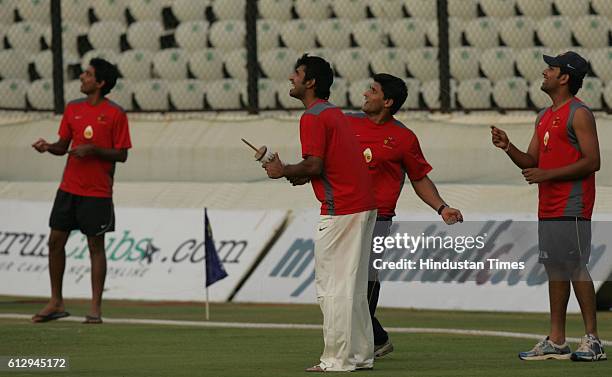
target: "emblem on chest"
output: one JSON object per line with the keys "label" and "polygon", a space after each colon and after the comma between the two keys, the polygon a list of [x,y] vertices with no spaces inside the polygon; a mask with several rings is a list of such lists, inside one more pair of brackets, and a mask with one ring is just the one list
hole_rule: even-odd
{"label": "emblem on chest", "polygon": [[92,139],[94,134],[94,133],[93,129],[91,125],[89,125],[84,129],[83,134],[84,138],[88,140]]}
{"label": "emblem on chest", "polygon": [[372,160],[373,155],[371,150],[370,148],[366,148],[363,152],[363,153],[366,163],[370,163]]}

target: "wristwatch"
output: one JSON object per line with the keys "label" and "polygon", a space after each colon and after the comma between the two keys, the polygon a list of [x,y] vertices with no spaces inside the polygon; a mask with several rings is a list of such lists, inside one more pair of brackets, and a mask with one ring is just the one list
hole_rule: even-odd
{"label": "wristwatch", "polygon": [[445,208],[450,207],[446,204],[442,204],[438,209],[437,211],[438,215],[442,215],[441,214],[444,209]]}

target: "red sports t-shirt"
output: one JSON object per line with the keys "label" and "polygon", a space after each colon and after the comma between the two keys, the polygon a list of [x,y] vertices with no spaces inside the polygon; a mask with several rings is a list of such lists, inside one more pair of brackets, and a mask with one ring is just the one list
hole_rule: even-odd
{"label": "red sports t-shirt", "polygon": [[346,215],[376,209],[371,180],[366,167],[363,163],[358,143],[345,116],[340,109],[324,100],[318,100],[305,111],[300,120],[300,136],[303,158],[314,156],[323,159],[324,165],[322,175],[311,180],[317,199],[322,203],[321,210],[321,215]]}
{"label": "red sports t-shirt", "polygon": [[[79,99],[69,103],[66,107],[58,133],[61,139],[71,140],[71,149],[83,144],[89,143],[101,148],[124,149],[132,148],[129,132],[127,117],[123,109],[118,105],[107,99],[95,106],[90,105],[86,99]],[[95,197],[112,197],[112,191],[115,163],[101,159],[95,156],[78,157],[69,155],[60,186],[61,190],[77,195]]]}
{"label": "red sports t-shirt", "polygon": [[[579,108],[585,108],[590,111],[579,99],[574,98],[560,108],[553,112],[549,107],[540,114],[536,129],[539,145],[539,152],[538,167],[542,169],[553,169],[563,167],[577,162],[582,156],[576,135],[572,124],[575,111]],[[539,184],[539,203],[538,214],[539,218],[550,218],[566,216],[575,217],[591,218],[595,199],[595,172],[587,176],[573,181],[547,181]]]}
{"label": "red sports t-shirt", "polygon": [[394,119],[383,124],[377,124],[369,120],[364,113],[346,113],[347,118],[361,146],[362,155],[366,163],[373,182],[379,216],[395,216],[396,205],[407,174],[411,181],[419,180],[425,177],[432,169],[423,155],[416,135],[399,121]]}

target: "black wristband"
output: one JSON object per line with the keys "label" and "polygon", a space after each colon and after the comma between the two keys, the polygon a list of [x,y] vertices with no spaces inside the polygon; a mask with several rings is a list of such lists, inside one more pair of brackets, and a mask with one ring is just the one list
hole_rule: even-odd
{"label": "black wristband", "polygon": [[438,209],[437,211],[438,215],[442,215],[441,214],[444,208],[450,207],[446,204],[442,204]]}

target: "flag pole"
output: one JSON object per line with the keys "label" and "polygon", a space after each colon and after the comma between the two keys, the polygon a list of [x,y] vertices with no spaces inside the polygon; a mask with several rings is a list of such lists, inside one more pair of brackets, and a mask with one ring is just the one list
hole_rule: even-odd
{"label": "flag pole", "polygon": [[209,290],[207,286],[206,289],[206,298],[205,311],[205,315],[206,321],[208,321],[210,320],[210,316],[209,299]]}

